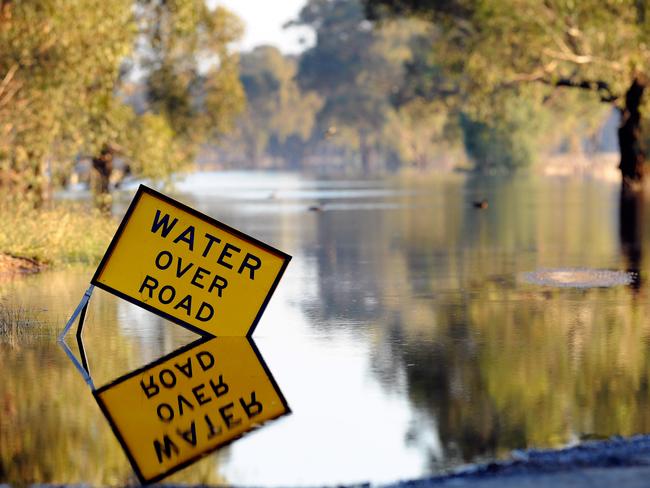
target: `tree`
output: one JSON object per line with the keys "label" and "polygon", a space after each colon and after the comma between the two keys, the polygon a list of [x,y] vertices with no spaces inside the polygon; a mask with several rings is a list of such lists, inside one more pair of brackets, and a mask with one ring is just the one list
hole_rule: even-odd
{"label": "tree", "polygon": [[260,46],[240,56],[240,79],[245,91],[247,102],[247,108],[237,121],[237,128],[229,142],[236,147],[235,152],[245,156],[247,164],[259,165],[263,157],[268,154],[277,156],[288,162],[292,166],[297,167],[301,162],[300,155],[314,128],[316,114],[322,105],[322,99],[313,92],[302,92],[296,81],[297,63],[295,58],[283,55],[277,48],[270,46]]}
{"label": "tree", "polygon": [[527,87],[522,87],[514,92],[494,94],[490,104],[493,108],[488,112],[468,110],[459,114],[460,122],[465,148],[468,155],[475,163],[475,169],[481,172],[491,172],[498,171],[513,172],[519,169],[529,167],[535,163],[541,150],[542,142],[539,134],[548,132],[551,120],[555,117],[551,110],[543,105],[537,96]]}
{"label": "tree", "polygon": [[231,50],[231,44],[242,35],[242,26],[238,18],[223,7],[209,9],[204,0],[137,0],[142,11],[138,16],[143,25],[144,46],[140,54],[139,63],[145,71],[148,103],[153,112],[163,115],[169,122],[175,133],[191,142],[201,141],[208,137],[216,137],[231,128],[234,117],[243,107],[244,95],[238,76],[238,57]]}
{"label": "tree", "polygon": [[[238,77],[238,61],[229,46],[242,32],[237,18],[223,8],[209,9],[203,0],[118,0],[111,2],[96,0],[36,0],[28,2],[0,0],[0,182],[3,187],[33,197],[36,204],[46,199],[52,176],[63,179],[70,173],[76,156],[90,155],[98,193],[103,206],[109,204],[108,191],[116,155],[125,159],[131,172],[143,175],[168,174],[192,159],[197,147],[206,140],[227,131],[243,103],[243,93]],[[137,111],[127,103],[123,86],[142,76],[147,87],[147,106]],[[153,130],[160,131],[160,138],[152,137]],[[142,139],[155,144],[145,148]]]}
{"label": "tree", "polygon": [[364,19],[361,2],[351,0],[310,0],[292,24],[311,26],[316,32],[316,45],[301,55],[298,79],[302,88],[316,91],[326,100],[318,116],[321,134],[334,127],[337,134],[335,141],[354,148],[360,156],[362,171],[367,174],[373,169],[373,156],[383,144],[382,132],[394,109],[390,98],[400,84],[403,74],[403,64],[410,57],[409,40],[422,27],[415,24],[387,25],[379,29]]}
{"label": "tree", "polygon": [[108,100],[107,108],[98,118],[103,124],[116,129],[102,135],[94,146],[93,166],[99,178],[99,199],[106,207],[110,202],[108,191],[115,156],[119,154],[127,159],[129,172],[159,179],[166,177],[191,162],[201,144],[228,131],[244,103],[244,94],[238,78],[238,58],[231,51],[231,43],[241,36],[242,28],[238,19],[224,8],[209,9],[204,0],[136,0],[136,20],[140,30],[139,45],[130,64],[143,70],[146,90],[146,111],[137,117],[124,112],[119,106],[108,108],[115,100]]}
{"label": "tree", "polygon": [[[621,159],[619,164],[624,187],[636,186],[642,179],[645,156],[640,143],[641,109],[650,67],[650,47],[646,42],[650,29],[650,20],[646,14],[646,2],[634,0],[588,0],[577,2],[561,0],[507,0],[496,2],[485,0],[402,0],[395,2],[384,0],[365,0],[366,12],[371,19],[408,15],[415,15],[429,20],[437,27],[437,35],[432,41],[432,47],[445,75],[454,79],[453,94],[463,94],[465,103],[479,103],[491,92],[516,88],[522,84],[534,82],[545,84],[551,90],[562,87],[589,91],[602,102],[614,105],[620,111],[622,120],[618,133]],[[432,86],[432,91],[442,87],[440,95],[444,95],[448,86]]]}
{"label": "tree", "polygon": [[64,0],[40,0],[28,2],[0,0],[0,141],[0,183],[5,188],[33,196],[36,203],[47,197],[48,175],[64,167],[70,168],[73,157],[89,139],[89,130],[95,134],[104,127],[91,124],[94,109],[103,105],[111,98],[121,61],[129,52],[133,41],[134,27],[130,0],[107,2],[96,0],[82,0],[71,2]]}
{"label": "tree", "polygon": [[458,127],[456,114],[450,113],[445,104],[439,101],[427,101],[417,98],[400,104],[389,114],[389,118],[383,132],[383,138],[395,152],[398,159],[403,165],[408,165],[421,172],[436,164],[451,167],[450,162],[458,157],[459,150],[457,129]]}

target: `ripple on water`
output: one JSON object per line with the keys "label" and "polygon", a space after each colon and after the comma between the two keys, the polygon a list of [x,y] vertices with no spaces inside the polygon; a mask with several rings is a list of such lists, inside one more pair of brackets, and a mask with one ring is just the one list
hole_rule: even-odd
{"label": "ripple on water", "polygon": [[636,273],[621,271],[601,269],[575,268],[556,268],[554,269],[541,269],[529,272],[524,272],[519,275],[521,281],[533,284],[539,285],[570,288],[587,288],[608,287],[632,284],[636,278]]}

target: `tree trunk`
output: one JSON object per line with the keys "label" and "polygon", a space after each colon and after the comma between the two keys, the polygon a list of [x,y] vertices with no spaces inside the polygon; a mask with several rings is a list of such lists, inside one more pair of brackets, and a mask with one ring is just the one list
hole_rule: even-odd
{"label": "tree trunk", "polygon": [[95,181],[93,185],[93,190],[96,204],[98,208],[105,212],[110,212],[112,204],[110,192],[110,180],[113,170],[114,149],[106,144],[101,150],[99,155],[92,158],[92,165],[96,175]]}
{"label": "tree trunk", "polygon": [[618,134],[621,159],[619,167],[621,172],[623,187],[628,188],[636,186],[640,184],[643,178],[645,155],[641,145],[640,134],[641,128],[641,122],[640,107],[646,85],[646,80],[637,75],[626,92],[625,101],[625,106],[622,110],[622,117],[621,124],[618,130]]}
{"label": "tree trunk", "polygon": [[28,152],[28,158],[30,162],[30,166],[25,173],[22,174],[22,178],[26,178],[26,183],[24,187],[25,197],[35,208],[41,208],[49,198],[47,175],[47,165],[45,161],[45,155],[31,152]]}

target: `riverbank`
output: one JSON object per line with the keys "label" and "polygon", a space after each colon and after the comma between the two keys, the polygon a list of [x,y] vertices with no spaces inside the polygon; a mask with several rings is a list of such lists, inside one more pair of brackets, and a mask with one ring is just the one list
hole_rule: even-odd
{"label": "riverbank", "polygon": [[13,276],[17,274],[27,274],[37,272],[48,266],[44,263],[40,263],[32,259],[17,257],[6,254],[0,254],[0,276]]}
{"label": "riverbank", "polygon": [[549,488],[554,487],[603,488],[619,485],[628,488],[647,487],[650,479],[650,435],[640,435],[629,438],[616,437],[602,441],[590,441],[562,449],[514,451],[510,460],[471,466],[446,475],[401,482],[385,486],[392,488],[426,488],[430,487],[479,488]]}
{"label": "riverbank", "polygon": [[36,272],[48,267],[74,263],[94,264],[101,258],[117,226],[117,221],[112,217],[93,209],[90,204],[75,202],[53,202],[42,208],[34,208],[27,203],[0,202],[0,219],[2,226],[0,233],[0,274],[13,275]]}

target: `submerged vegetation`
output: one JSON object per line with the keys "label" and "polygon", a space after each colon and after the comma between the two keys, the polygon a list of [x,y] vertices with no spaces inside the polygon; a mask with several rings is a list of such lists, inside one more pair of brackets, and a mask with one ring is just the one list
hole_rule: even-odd
{"label": "submerged vegetation", "polygon": [[25,325],[29,325],[34,322],[29,317],[26,310],[22,308],[8,305],[7,303],[0,299],[0,342],[4,336],[10,340],[12,340],[18,334],[26,331]]}

